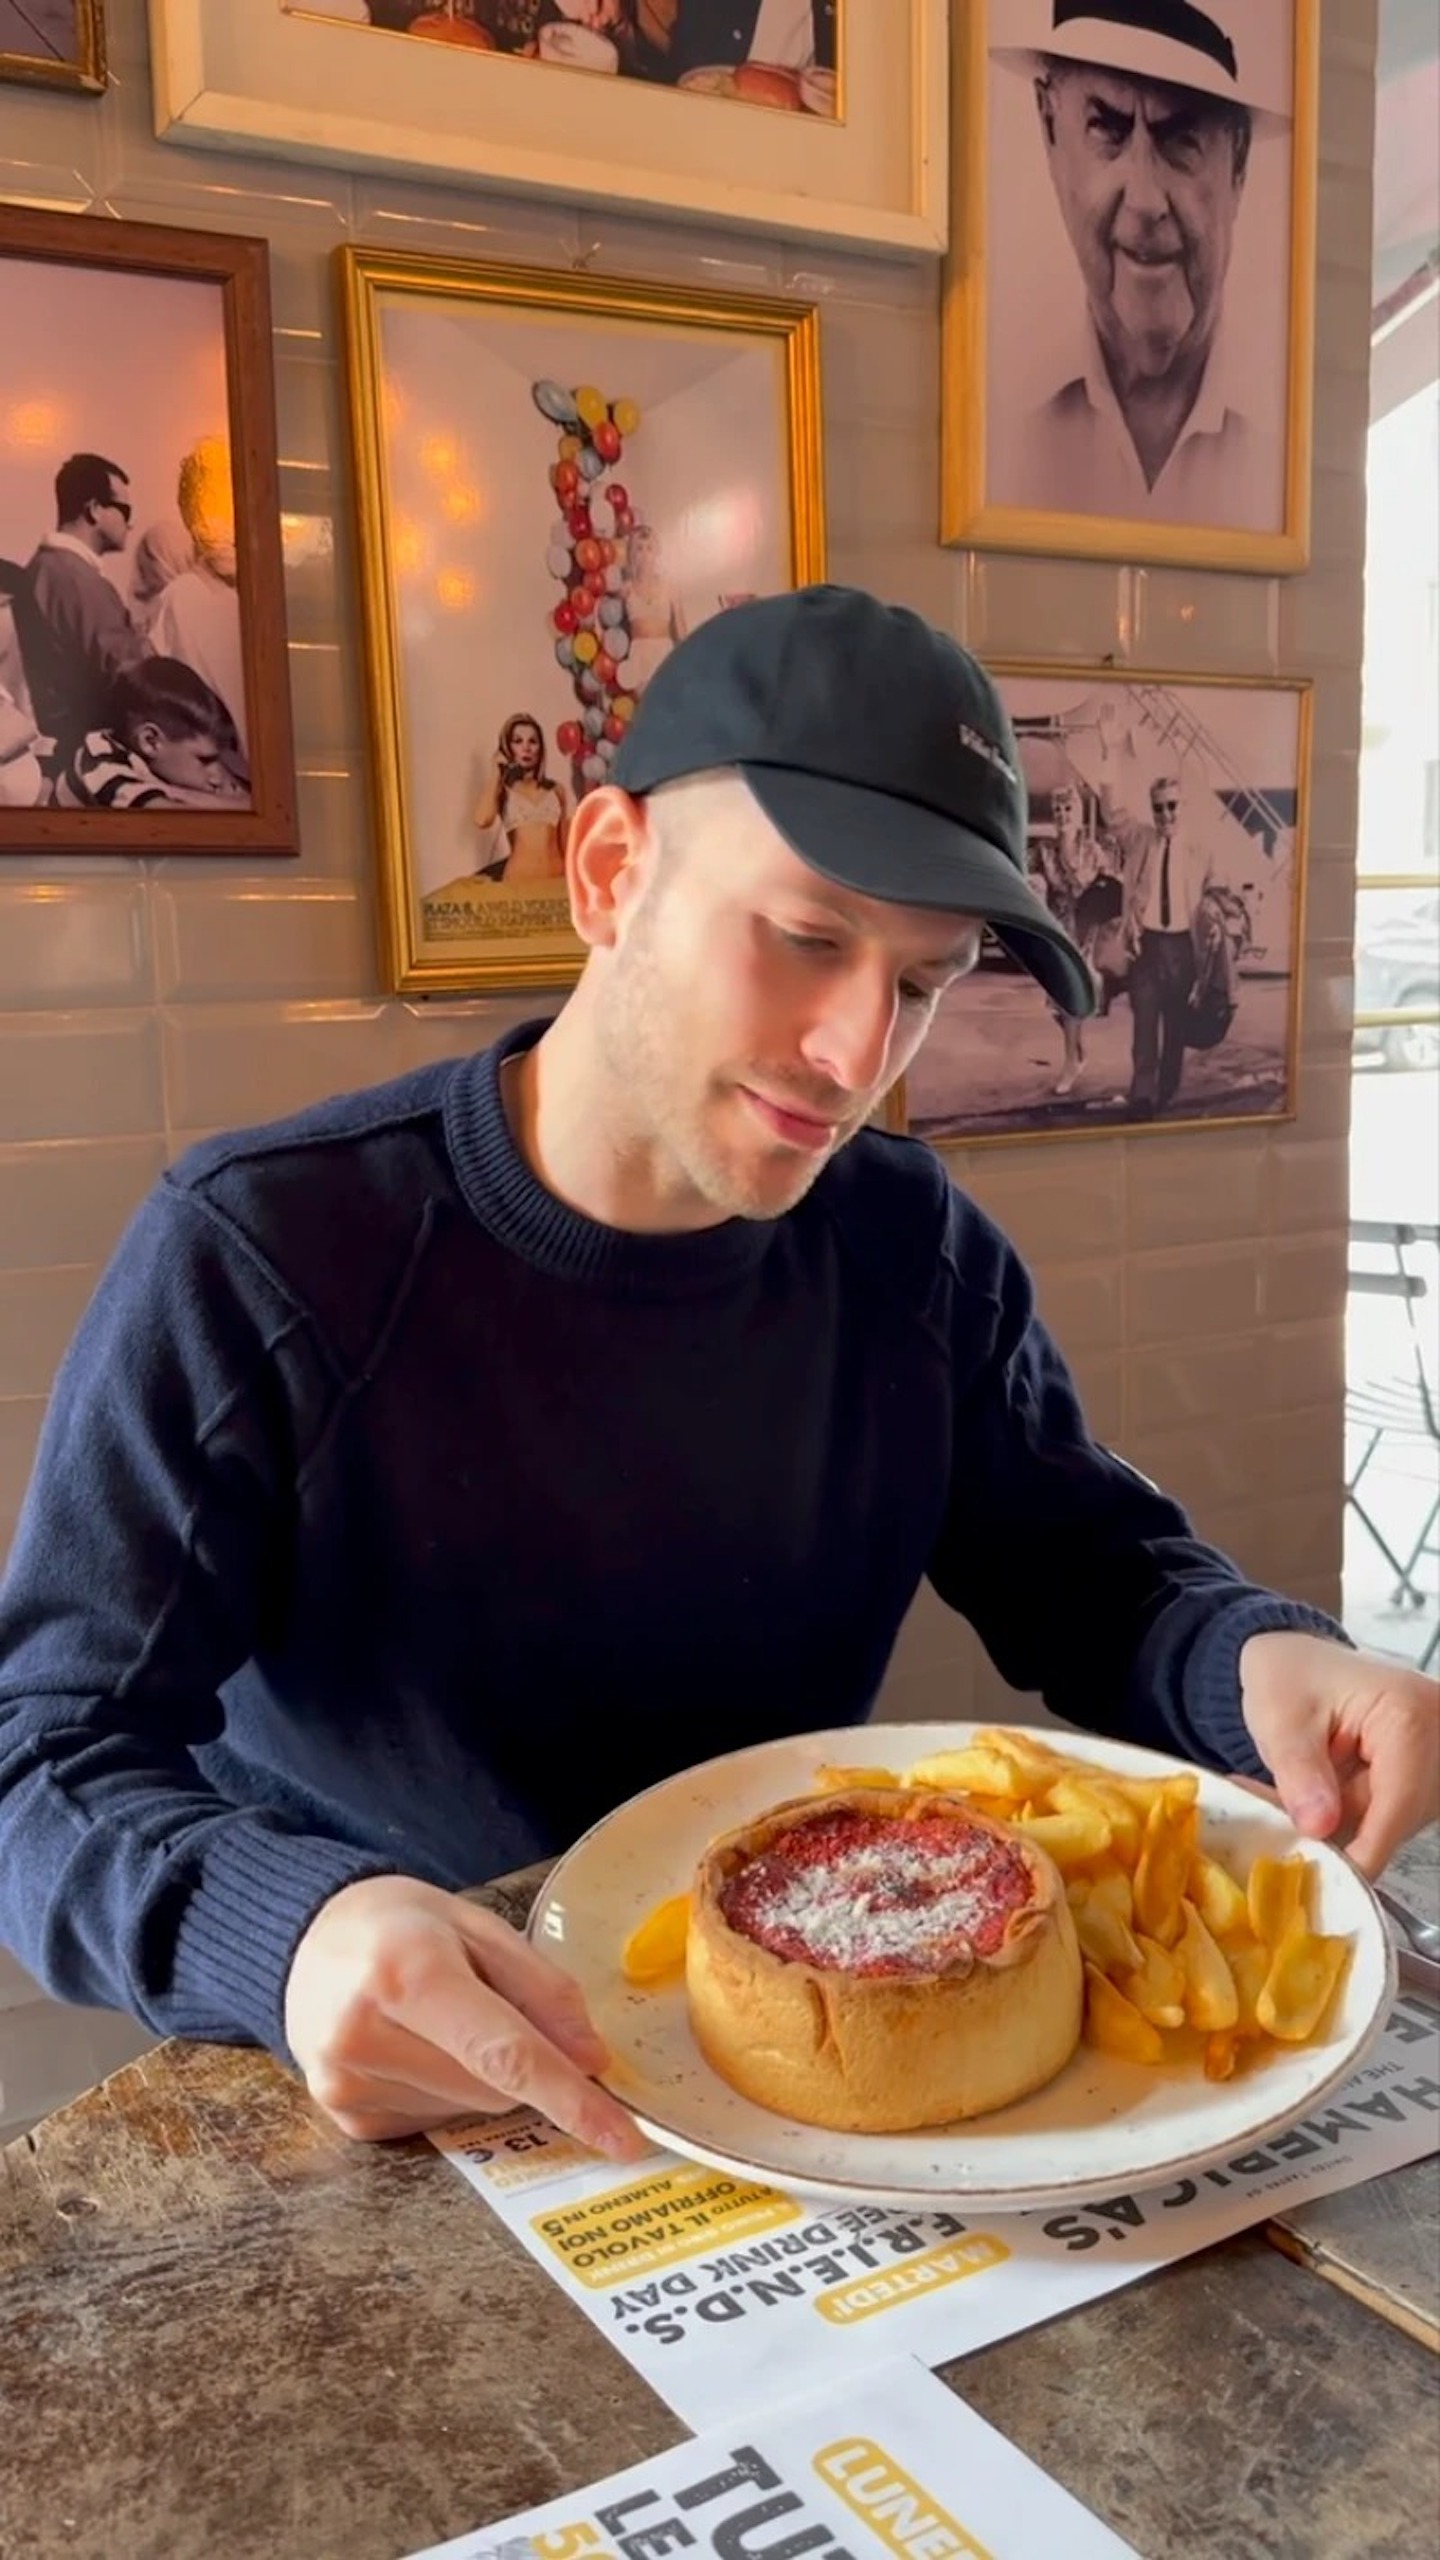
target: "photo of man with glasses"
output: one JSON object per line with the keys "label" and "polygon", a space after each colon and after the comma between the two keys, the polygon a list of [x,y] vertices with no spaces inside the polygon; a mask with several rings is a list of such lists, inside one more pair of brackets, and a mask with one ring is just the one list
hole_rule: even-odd
{"label": "photo of man with glasses", "polygon": [[132,515],[128,474],[117,464],[93,452],[69,455],[55,476],[56,529],[42,538],[11,598],[15,628],[37,731],[53,744],[58,761],[81,737],[104,726],[115,682],[148,655],[148,646],[116,587],[102,570],[101,562],[128,547]]}

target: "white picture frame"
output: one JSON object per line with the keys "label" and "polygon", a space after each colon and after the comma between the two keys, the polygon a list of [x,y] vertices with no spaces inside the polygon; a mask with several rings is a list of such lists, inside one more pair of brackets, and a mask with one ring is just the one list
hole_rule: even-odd
{"label": "white picture frame", "polygon": [[797,114],[492,54],[461,58],[451,47],[290,12],[277,0],[149,0],[154,120],[158,137],[191,146],[374,167],[690,217],[840,243],[854,249],[939,255],[948,237],[948,0],[844,0],[838,117]]}

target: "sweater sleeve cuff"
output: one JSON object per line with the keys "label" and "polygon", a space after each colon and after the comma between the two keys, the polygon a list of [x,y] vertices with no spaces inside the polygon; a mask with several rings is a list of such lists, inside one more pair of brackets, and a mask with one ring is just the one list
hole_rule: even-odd
{"label": "sweater sleeve cuff", "polygon": [[174,1940],[171,2016],[175,2033],[216,2042],[253,2041],[290,2063],[284,2028],[284,1997],[290,1964],[301,1937],[324,1903],[347,1885],[370,1876],[396,1873],[395,1865],[322,1836],[287,1831],[266,1817],[244,1814],[217,1824],[206,1839],[202,1862],[185,1899]]}
{"label": "sweater sleeve cuff", "polygon": [[1243,1717],[1241,1700],[1240,1655],[1250,1638],[1264,1633],[1295,1632],[1311,1634],[1348,1647],[1352,1641],[1338,1623],[1320,1610],[1270,1594],[1254,1594],[1238,1599],[1214,1615],[1197,1635],[1184,1674],[1184,1710],[1189,1742],[1197,1761],[1269,1782],[1271,1773],[1257,1750]]}

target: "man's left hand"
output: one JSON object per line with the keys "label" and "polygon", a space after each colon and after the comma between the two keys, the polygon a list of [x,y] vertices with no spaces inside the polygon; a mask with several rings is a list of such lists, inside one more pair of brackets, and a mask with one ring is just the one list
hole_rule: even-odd
{"label": "man's left hand", "polygon": [[1404,1840],[1440,1816],[1440,1683],[1408,1665],[1365,1656],[1330,1640],[1298,1632],[1270,1632],[1250,1638],[1240,1652],[1243,1720],[1272,1775],[1281,1801],[1302,1834],[1336,1841],[1366,1875],[1377,1876]]}

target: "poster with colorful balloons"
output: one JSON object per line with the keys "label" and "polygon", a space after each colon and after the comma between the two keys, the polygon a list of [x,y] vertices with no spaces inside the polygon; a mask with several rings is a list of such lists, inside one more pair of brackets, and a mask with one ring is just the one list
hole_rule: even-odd
{"label": "poster with colorful balloons", "polygon": [[550,379],[532,385],[534,405],[558,430],[556,456],[548,471],[557,511],[545,557],[546,570],[562,591],[550,611],[557,662],[572,679],[577,711],[556,730],[556,746],[567,761],[576,796],[607,779],[609,765],[634,711],[648,665],[635,646],[635,624],[648,602],[641,581],[645,527],[638,528],[630,490],[614,475],[642,421],[638,404],[626,394],[609,401],[592,383],[568,389]]}
{"label": "poster with colorful balloons", "polygon": [[727,604],[823,576],[816,314],[795,303],[559,273],[511,271],[355,249],[343,255],[385,947],[397,991],[564,987],[584,958],[570,922],[565,863],[577,809],[608,782],[613,758],[657,667],[697,624]]}

